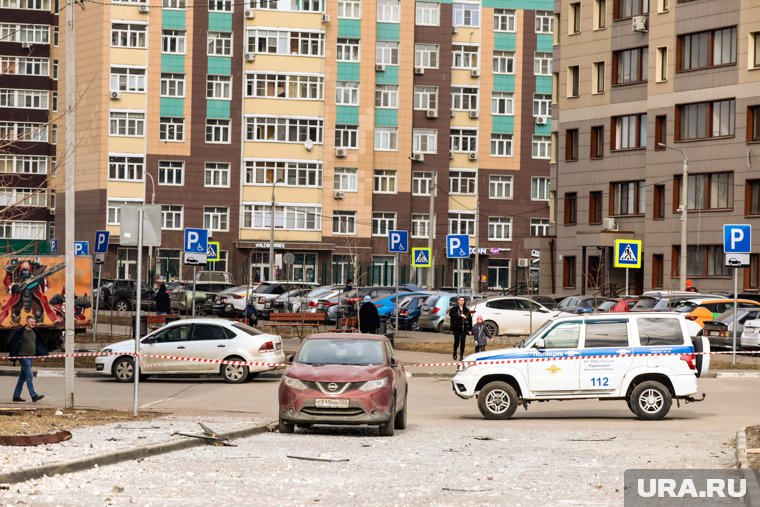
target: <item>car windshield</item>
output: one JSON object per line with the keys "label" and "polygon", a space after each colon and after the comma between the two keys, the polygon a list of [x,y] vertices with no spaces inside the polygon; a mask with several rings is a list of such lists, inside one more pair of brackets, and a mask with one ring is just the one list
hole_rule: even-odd
{"label": "car windshield", "polygon": [[681,313],[690,313],[699,306],[698,304],[693,302],[687,301],[681,301],[675,306],[674,311]]}
{"label": "car windshield", "polygon": [[261,331],[245,324],[239,323],[232,323],[232,327],[245,333],[249,335],[255,336],[263,334]]}
{"label": "car windshield", "polygon": [[312,365],[323,365],[330,364],[363,366],[381,364],[385,364],[385,355],[382,341],[378,340],[314,338],[305,341],[296,355],[295,362]]}
{"label": "car windshield", "polygon": [[633,306],[632,310],[649,310],[655,307],[655,306],[659,300],[657,298],[644,296]]}
{"label": "car windshield", "polygon": [[260,285],[256,287],[253,291],[253,293],[263,294],[267,294],[271,292],[272,292],[274,285],[270,284],[260,284]]}
{"label": "car windshield", "polygon": [[439,295],[431,295],[425,300],[424,304],[429,307],[434,307],[436,303],[440,297]]}
{"label": "car windshield", "polygon": [[616,306],[617,302],[615,301],[603,301],[597,308],[598,310],[603,312],[608,311],[609,311],[614,307]]}

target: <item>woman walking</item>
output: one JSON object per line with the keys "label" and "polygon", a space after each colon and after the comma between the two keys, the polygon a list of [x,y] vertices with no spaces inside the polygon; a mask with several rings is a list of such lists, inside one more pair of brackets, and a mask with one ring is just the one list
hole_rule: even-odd
{"label": "woman walking", "polygon": [[453,359],[457,360],[457,349],[459,349],[459,360],[461,361],[464,355],[465,341],[467,334],[471,332],[472,326],[472,317],[465,303],[465,297],[459,296],[457,300],[457,304],[453,306],[449,312],[450,320],[450,324],[454,338]]}

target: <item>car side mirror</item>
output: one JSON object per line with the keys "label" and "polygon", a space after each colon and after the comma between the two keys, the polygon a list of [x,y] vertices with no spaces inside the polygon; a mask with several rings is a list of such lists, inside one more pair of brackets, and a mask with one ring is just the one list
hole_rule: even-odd
{"label": "car side mirror", "polygon": [[544,349],[545,347],[545,343],[543,339],[539,338],[533,343],[533,347],[539,349]]}
{"label": "car side mirror", "polygon": [[287,364],[292,364],[294,359],[295,354],[291,354],[287,356],[286,359]]}
{"label": "car side mirror", "polygon": [[398,366],[398,362],[396,358],[395,357],[391,357],[390,361],[390,365],[391,367],[395,367]]}

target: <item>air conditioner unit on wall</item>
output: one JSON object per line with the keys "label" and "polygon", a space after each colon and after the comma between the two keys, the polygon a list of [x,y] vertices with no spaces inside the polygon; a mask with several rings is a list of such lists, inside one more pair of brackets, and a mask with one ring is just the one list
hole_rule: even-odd
{"label": "air conditioner unit on wall", "polygon": [[648,16],[633,16],[632,21],[632,30],[635,32],[648,32]]}
{"label": "air conditioner unit on wall", "polygon": [[330,16],[327,14],[323,14],[322,17],[322,23],[329,23],[330,21]]}
{"label": "air conditioner unit on wall", "polygon": [[116,100],[120,99],[120,92],[118,91],[112,91],[111,90],[110,95],[111,100]]}
{"label": "air conditioner unit on wall", "polygon": [[480,76],[480,72],[479,69],[472,69],[471,72],[471,77],[476,78]]}
{"label": "air conditioner unit on wall", "polygon": [[253,62],[255,59],[255,55],[256,54],[248,52],[250,53],[245,53],[244,57],[247,62]]}
{"label": "air conditioner unit on wall", "polygon": [[336,148],[335,152],[335,156],[339,158],[342,158],[347,156],[347,150],[343,148]]}
{"label": "air conditioner unit on wall", "polygon": [[255,11],[252,9],[246,9],[244,12],[246,20],[247,19],[254,19],[255,17]]}
{"label": "air conditioner unit on wall", "polygon": [[334,191],[334,199],[339,200],[343,199],[344,197],[344,192],[340,191],[336,191],[335,193]]}
{"label": "air conditioner unit on wall", "polygon": [[425,71],[424,67],[414,67],[414,74],[418,75],[422,75],[426,72]]}
{"label": "air conditioner unit on wall", "polygon": [[537,125],[546,125],[548,122],[548,117],[546,116],[537,116],[535,121]]}
{"label": "air conditioner unit on wall", "polygon": [[375,68],[377,72],[384,72],[385,70],[385,65],[383,64],[376,64],[376,66]]}
{"label": "air conditioner unit on wall", "polygon": [[469,118],[472,119],[477,119],[479,116],[479,112],[477,111],[469,111]]}
{"label": "air conditioner unit on wall", "polygon": [[412,160],[415,161],[420,162],[424,161],[424,154],[420,153],[413,153],[411,157]]}
{"label": "air conditioner unit on wall", "polygon": [[141,4],[140,6],[139,4],[138,11],[141,13],[148,13],[150,9],[150,6],[147,4]]}
{"label": "air conditioner unit on wall", "polygon": [[437,110],[433,109],[428,109],[426,112],[426,117],[432,119],[438,118],[438,115]]}
{"label": "air conditioner unit on wall", "polygon": [[517,263],[518,267],[524,268],[529,267],[530,263],[530,259],[526,258],[519,258]]}
{"label": "air conditioner unit on wall", "polygon": [[608,231],[617,231],[618,229],[618,225],[615,219],[616,218],[608,217],[603,219],[603,230]]}
{"label": "air conditioner unit on wall", "polygon": [[30,42],[22,42],[21,45],[22,48],[25,49],[29,49],[32,47],[32,43]]}
{"label": "air conditioner unit on wall", "polygon": [[468,153],[468,160],[473,161],[477,160],[477,153],[473,152],[469,152],[471,153]]}

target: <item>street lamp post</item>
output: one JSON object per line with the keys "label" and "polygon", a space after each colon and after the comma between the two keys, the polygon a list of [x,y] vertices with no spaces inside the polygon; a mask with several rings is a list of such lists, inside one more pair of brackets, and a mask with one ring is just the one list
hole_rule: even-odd
{"label": "street lamp post", "polygon": [[687,228],[688,212],[687,208],[688,190],[688,158],[685,152],[681,149],[669,146],[659,142],[657,146],[679,152],[683,156],[682,169],[681,201],[680,205],[681,219],[681,239],[679,269],[679,286],[681,291],[685,291],[686,287],[687,257]]}
{"label": "street lamp post", "polygon": [[275,224],[275,190],[276,184],[281,182],[281,180],[277,179],[272,184],[271,206],[270,227],[269,261],[269,279],[272,280],[276,279],[274,276],[274,246]]}
{"label": "street lamp post", "polygon": [[408,157],[414,162],[425,165],[431,169],[431,183],[430,190],[429,213],[428,242],[428,247],[431,258],[431,266],[429,269],[427,276],[427,289],[432,291],[435,280],[435,257],[433,254],[433,244],[435,224],[435,198],[437,191],[437,171],[433,165],[425,161],[415,160],[411,157]]}
{"label": "street lamp post", "polygon": [[[148,252],[148,281],[150,285],[153,285],[155,278],[155,267],[153,263],[153,246],[150,244]],[[152,176],[149,172],[145,171],[145,175],[150,179],[152,189],[151,196],[151,205],[155,205],[155,182]]]}

